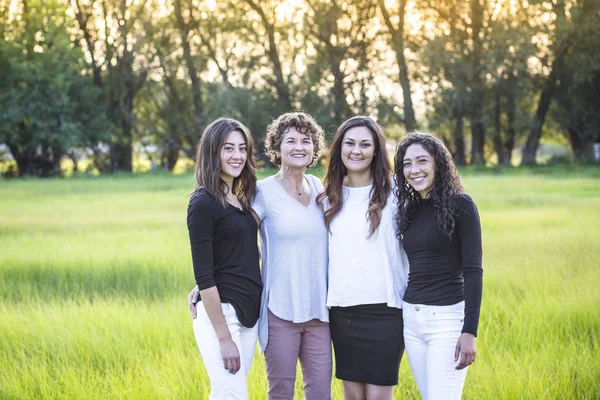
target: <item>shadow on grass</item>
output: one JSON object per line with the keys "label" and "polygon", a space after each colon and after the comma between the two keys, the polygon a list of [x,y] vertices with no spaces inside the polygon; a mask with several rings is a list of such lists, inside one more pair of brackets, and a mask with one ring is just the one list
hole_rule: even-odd
{"label": "shadow on grass", "polygon": [[82,300],[86,301],[102,298],[115,298],[122,297],[139,299],[160,300],[179,294],[183,300],[194,285],[191,271],[184,273],[187,269],[180,266],[169,269],[162,266],[126,265],[119,264],[113,267],[98,267],[92,268],[69,266],[5,266],[0,272],[0,300],[4,302],[20,302],[61,299]]}

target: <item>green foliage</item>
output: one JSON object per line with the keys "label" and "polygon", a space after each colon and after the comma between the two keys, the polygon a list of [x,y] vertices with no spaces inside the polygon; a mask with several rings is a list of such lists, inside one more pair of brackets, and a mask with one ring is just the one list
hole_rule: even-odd
{"label": "green foliage", "polygon": [[[597,0],[508,2],[454,1],[355,0],[351,1],[211,0],[128,1],[106,0],[0,0],[0,143],[7,143],[22,173],[37,175],[58,174],[61,157],[90,156],[97,172],[130,171],[139,151],[170,171],[182,156],[191,158],[203,128],[216,117],[230,115],[250,126],[255,136],[260,157],[265,128],[274,117],[286,111],[301,110],[311,113],[331,137],[342,120],[357,114],[370,114],[387,126],[409,125],[401,102],[410,100],[401,93],[403,85],[412,88],[418,125],[442,136],[460,165],[483,158],[509,166],[513,150],[531,137],[530,156],[541,142],[566,136],[576,154],[589,159],[590,142],[598,139],[598,51],[600,18]],[[545,92],[551,104],[543,129],[535,130],[538,110]],[[399,54],[405,59],[407,73],[400,67]],[[382,4],[392,16],[386,24]],[[404,36],[393,35],[402,25]]]}
{"label": "green foliage", "polygon": [[[553,111],[554,118],[562,126],[577,158],[583,161],[593,161],[592,143],[600,141],[600,78],[600,55],[597,50],[600,39],[600,13],[595,14],[591,12],[576,19],[580,22],[577,29],[570,33],[574,48],[569,55],[568,60],[561,71],[556,96],[556,106]],[[573,12],[583,13],[587,10],[581,9]]]}
{"label": "green foliage", "polygon": [[0,66],[3,78],[0,85],[0,141],[8,145],[18,165],[20,174],[47,176],[59,173],[60,158],[70,149],[83,146],[102,139],[107,126],[99,92],[94,88],[88,78],[82,75],[81,71],[85,66],[81,49],[73,46],[65,26],[64,16],[65,6],[57,2],[29,2],[29,8],[22,12],[23,19],[5,34],[12,40],[0,40]]}

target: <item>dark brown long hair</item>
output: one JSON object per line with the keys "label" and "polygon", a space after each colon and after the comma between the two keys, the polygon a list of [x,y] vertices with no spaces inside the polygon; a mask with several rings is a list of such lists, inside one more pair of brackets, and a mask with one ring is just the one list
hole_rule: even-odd
{"label": "dark brown long hair", "polygon": [[457,194],[464,193],[464,189],[451,155],[442,141],[430,134],[419,132],[410,132],[401,142],[398,146],[395,158],[395,171],[396,195],[398,199],[398,211],[396,215],[400,229],[400,234],[406,230],[416,215],[418,205],[422,199],[419,193],[412,188],[404,176],[403,167],[404,156],[408,147],[414,144],[418,144],[433,157],[435,174],[433,187],[429,196],[432,202],[438,227],[441,233],[450,238],[454,230],[456,206],[455,199]]}
{"label": "dark brown long hair", "polygon": [[239,177],[234,178],[232,188],[233,193],[237,196],[244,208],[248,207],[254,198],[256,191],[256,169],[253,154],[253,141],[249,129],[237,120],[226,118],[219,118],[206,127],[198,144],[196,153],[195,172],[197,183],[196,189],[201,188],[214,197],[224,208],[227,204],[227,184],[220,178],[221,168],[221,151],[224,143],[230,132],[239,131],[244,137],[246,144],[247,159]]}
{"label": "dark brown long hair", "polygon": [[356,116],[345,121],[338,129],[332,141],[328,158],[328,167],[324,181],[325,191],[318,196],[317,200],[321,205],[326,196],[330,207],[325,213],[325,223],[328,231],[333,220],[341,210],[343,206],[342,189],[344,179],[348,172],[342,160],[342,147],[345,134],[351,129],[357,127],[365,127],[372,133],[374,145],[374,156],[370,167],[373,180],[373,188],[371,189],[369,206],[367,215],[370,223],[369,236],[373,235],[380,225],[381,216],[391,190],[391,166],[389,157],[387,152],[385,135],[382,129],[372,118],[365,116]]}

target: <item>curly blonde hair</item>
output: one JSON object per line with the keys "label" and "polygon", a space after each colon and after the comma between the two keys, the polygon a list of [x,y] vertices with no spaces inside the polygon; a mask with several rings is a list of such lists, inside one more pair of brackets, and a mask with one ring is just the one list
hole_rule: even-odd
{"label": "curly blonde hair", "polygon": [[281,166],[281,159],[277,154],[280,150],[283,137],[290,128],[294,128],[299,132],[308,135],[312,140],[314,148],[313,157],[308,167],[314,166],[320,158],[325,143],[323,130],[309,114],[302,112],[288,112],[276,118],[267,128],[265,143],[265,153],[274,165]]}

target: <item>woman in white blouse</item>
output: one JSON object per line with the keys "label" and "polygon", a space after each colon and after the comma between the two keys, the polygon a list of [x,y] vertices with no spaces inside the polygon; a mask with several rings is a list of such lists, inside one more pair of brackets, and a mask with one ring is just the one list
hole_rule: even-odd
{"label": "woman in white blouse", "polygon": [[322,211],[315,199],[324,189],[318,177],[305,174],[306,169],[317,162],[323,145],[323,130],[309,115],[297,111],[281,115],[269,125],[265,141],[266,151],[272,163],[280,167],[279,173],[257,182],[257,194],[252,206],[259,223],[262,254],[262,279],[264,285],[259,323],[259,342],[265,357],[269,387],[268,396],[271,400],[293,400],[297,364],[300,360],[304,382],[304,391],[306,400],[326,400],[331,398],[331,387],[332,361],[328,310],[326,306],[327,280],[328,237]]}
{"label": "woman in white blouse", "polygon": [[325,222],[329,232],[329,284],[327,304],[330,309],[330,328],[335,354],[337,378],[343,380],[344,399],[391,399],[393,395],[393,386],[397,384],[400,360],[404,349],[401,303],[407,281],[408,261],[397,240],[394,215],[396,209],[392,187],[391,167],[382,130],[374,120],[368,117],[358,116],[345,121],[336,132],[330,148],[328,170],[324,181],[325,191],[318,199],[326,205]]}

